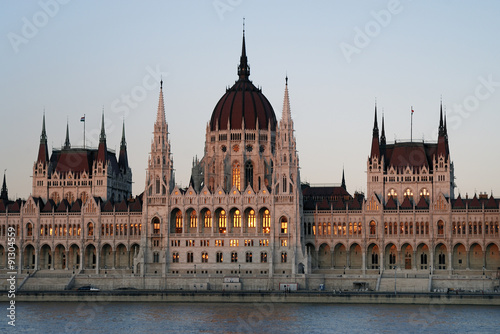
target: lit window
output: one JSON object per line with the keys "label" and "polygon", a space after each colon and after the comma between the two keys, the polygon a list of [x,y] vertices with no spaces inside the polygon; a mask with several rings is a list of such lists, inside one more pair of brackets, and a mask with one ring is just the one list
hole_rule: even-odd
{"label": "lit window", "polygon": [[239,245],[239,240],[237,239],[231,239],[230,242],[230,246],[233,247],[238,247]]}
{"label": "lit window", "polygon": [[176,233],[182,233],[183,222],[182,221],[182,215],[181,211],[177,211],[175,220],[176,228]]}
{"label": "lit window", "polygon": [[231,262],[234,263],[238,262],[238,257],[237,252],[232,252],[231,255]]}
{"label": "lit window", "polygon": [[233,217],[233,226],[238,228],[241,227],[241,215],[239,210],[236,210]]}
{"label": "lit window", "polygon": [[261,263],[267,263],[267,253],[265,252],[261,252]]}
{"label": "lit window", "polygon": [[222,263],[223,261],[223,253],[221,252],[217,252],[216,255],[216,262],[218,263]]}
{"label": "lit window", "polygon": [[271,218],[269,210],[265,209],[267,210],[264,211],[262,225],[264,234],[265,233],[270,233],[270,224]]}
{"label": "lit window", "polygon": [[236,189],[240,190],[240,166],[238,162],[234,162],[233,164],[232,173],[232,186],[238,188]]}
{"label": "lit window", "polygon": [[210,228],[212,225],[212,218],[211,213],[209,210],[205,212],[204,221],[204,227]]}
{"label": "lit window", "polygon": [[225,233],[226,231],[226,214],[225,210],[221,210],[219,216],[219,233]]}
{"label": "lit window", "polygon": [[196,211],[193,210],[191,213],[190,218],[190,227],[192,228],[196,228],[197,226],[197,216]]}
{"label": "lit window", "polygon": [[160,222],[158,218],[156,216],[153,220],[153,234],[160,234]]}
{"label": "lit window", "polygon": [[408,197],[409,199],[413,199],[413,193],[409,188],[407,189],[406,189],[404,193],[404,197]]}
{"label": "lit window", "polygon": [[179,261],[179,254],[178,252],[174,252],[173,254],[172,252],[172,262],[174,263],[178,263]]}
{"label": "lit window", "polygon": [[208,261],[208,253],[206,252],[202,252],[202,263],[207,263]]}
{"label": "lit window", "polygon": [[281,223],[281,233],[285,234],[288,233],[288,225],[287,218],[285,217],[281,217],[280,221]]}
{"label": "lit window", "polygon": [[281,263],[286,263],[287,261],[287,254],[286,252],[282,252],[281,255]]}
{"label": "lit window", "polygon": [[391,189],[388,193],[387,195],[389,199],[389,197],[393,197],[394,200],[397,200],[397,192],[393,189]]}
{"label": "lit window", "polygon": [[255,212],[254,210],[250,210],[248,216],[248,227],[252,228],[255,227]]}

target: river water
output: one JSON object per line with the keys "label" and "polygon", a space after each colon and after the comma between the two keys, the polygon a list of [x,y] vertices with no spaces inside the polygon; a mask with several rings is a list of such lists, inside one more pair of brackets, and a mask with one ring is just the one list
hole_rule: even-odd
{"label": "river water", "polygon": [[476,306],[422,305],[383,305],[285,304],[263,303],[259,304],[213,303],[190,304],[186,303],[104,303],[100,302],[36,303],[26,303],[18,302],[16,306],[16,328],[9,326],[5,308],[3,320],[0,324],[0,333],[119,333],[123,334],[140,333],[325,333],[500,333],[500,307]]}

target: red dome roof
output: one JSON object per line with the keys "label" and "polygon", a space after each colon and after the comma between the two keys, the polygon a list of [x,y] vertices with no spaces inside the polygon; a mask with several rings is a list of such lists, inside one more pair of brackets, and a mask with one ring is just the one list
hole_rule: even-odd
{"label": "red dome roof", "polygon": [[253,85],[249,80],[240,79],[228,90],[219,101],[214,109],[210,122],[210,127],[211,131],[219,130],[228,130],[228,124],[231,129],[242,129],[242,120],[244,123],[244,128],[248,130],[263,129],[268,129],[269,123],[272,131],[275,131],[277,122],[275,114],[271,105],[267,99],[258,88]]}
{"label": "red dome roof", "polygon": [[244,122],[244,128],[248,130],[265,129],[275,131],[277,122],[275,114],[271,105],[267,99],[258,88],[254,86],[248,78],[250,74],[250,68],[248,64],[246,55],[245,38],[243,33],[242,52],[238,69],[239,80],[229,89],[226,92],[219,101],[213,111],[210,122],[210,127],[211,131],[222,130],[228,130],[228,123],[230,130],[235,129],[242,129],[242,122]]}

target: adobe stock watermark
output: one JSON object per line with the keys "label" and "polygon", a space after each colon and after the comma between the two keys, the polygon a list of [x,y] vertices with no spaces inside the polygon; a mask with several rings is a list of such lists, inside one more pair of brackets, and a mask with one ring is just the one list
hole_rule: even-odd
{"label": "adobe stock watermark", "polygon": [[22,24],[20,31],[20,33],[13,32],[9,32],[7,36],[12,48],[16,54],[19,53],[21,45],[26,45],[31,40],[37,36],[41,29],[45,27],[49,23],[50,19],[55,17],[60,12],[61,5],[65,5],[72,0],[40,0],[38,3],[40,10],[36,12],[29,18],[25,16],[21,18]]}
{"label": "adobe stock watermark", "polygon": [[387,4],[386,9],[382,9],[378,11],[371,10],[370,14],[373,19],[369,21],[361,28],[355,25],[354,30],[355,34],[352,43],[341,42],[339,46],[348,64],[352,62],[352,57],[361,53],[375,38],[379,36],[382,30],[390,25],[394,16],[402,12],[404,8],[399,0],[390,0]]}
{"label": "adobe stock watermark", "polygon": [[457,130],[461,126],[462,122],[478,109],[482,101],[489,99],[496,91],[500,85],[500,81],[494,81],[492,73],[486,77],[480,76],[478,78],[478,83],[474,90],[474,93],[466,96],[460,104],[454,104],[452,108],[447,109],[447,127],[451,127],[453,130]]}
{"label": "adobe stock watermark", "polygon": [[242,4],[243,0],[214,0],[212,3],[213,6],[218,15],[220,20],[224,20],[224,16],[226,12],[231,12],[238,6]]}

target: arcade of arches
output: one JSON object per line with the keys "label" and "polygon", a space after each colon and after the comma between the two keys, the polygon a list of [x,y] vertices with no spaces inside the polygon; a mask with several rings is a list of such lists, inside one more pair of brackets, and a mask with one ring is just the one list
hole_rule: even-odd
{"label": "arcade of arches", "polygon": [[316,247],[312,243],[307,243],[307,252],[310,257],[312,269],[361,269],[365,270],[374,269],[397,269],[433,272],[437,270],[497,270],[500,266],[500,259],[499,246],[495,243],[489,243],[485,247],[477,243],[473,243],[468,247],[461,243],[456,243],[451,247],[439,242],[435,247],[431,248],[425,243],[414,245],[406,243],[398,247],[393,243],[387,243],[383,248],[375,243],[369,243],[365,250],[357,243],[346,244],[339,242],[332,246],[325,242]]}

